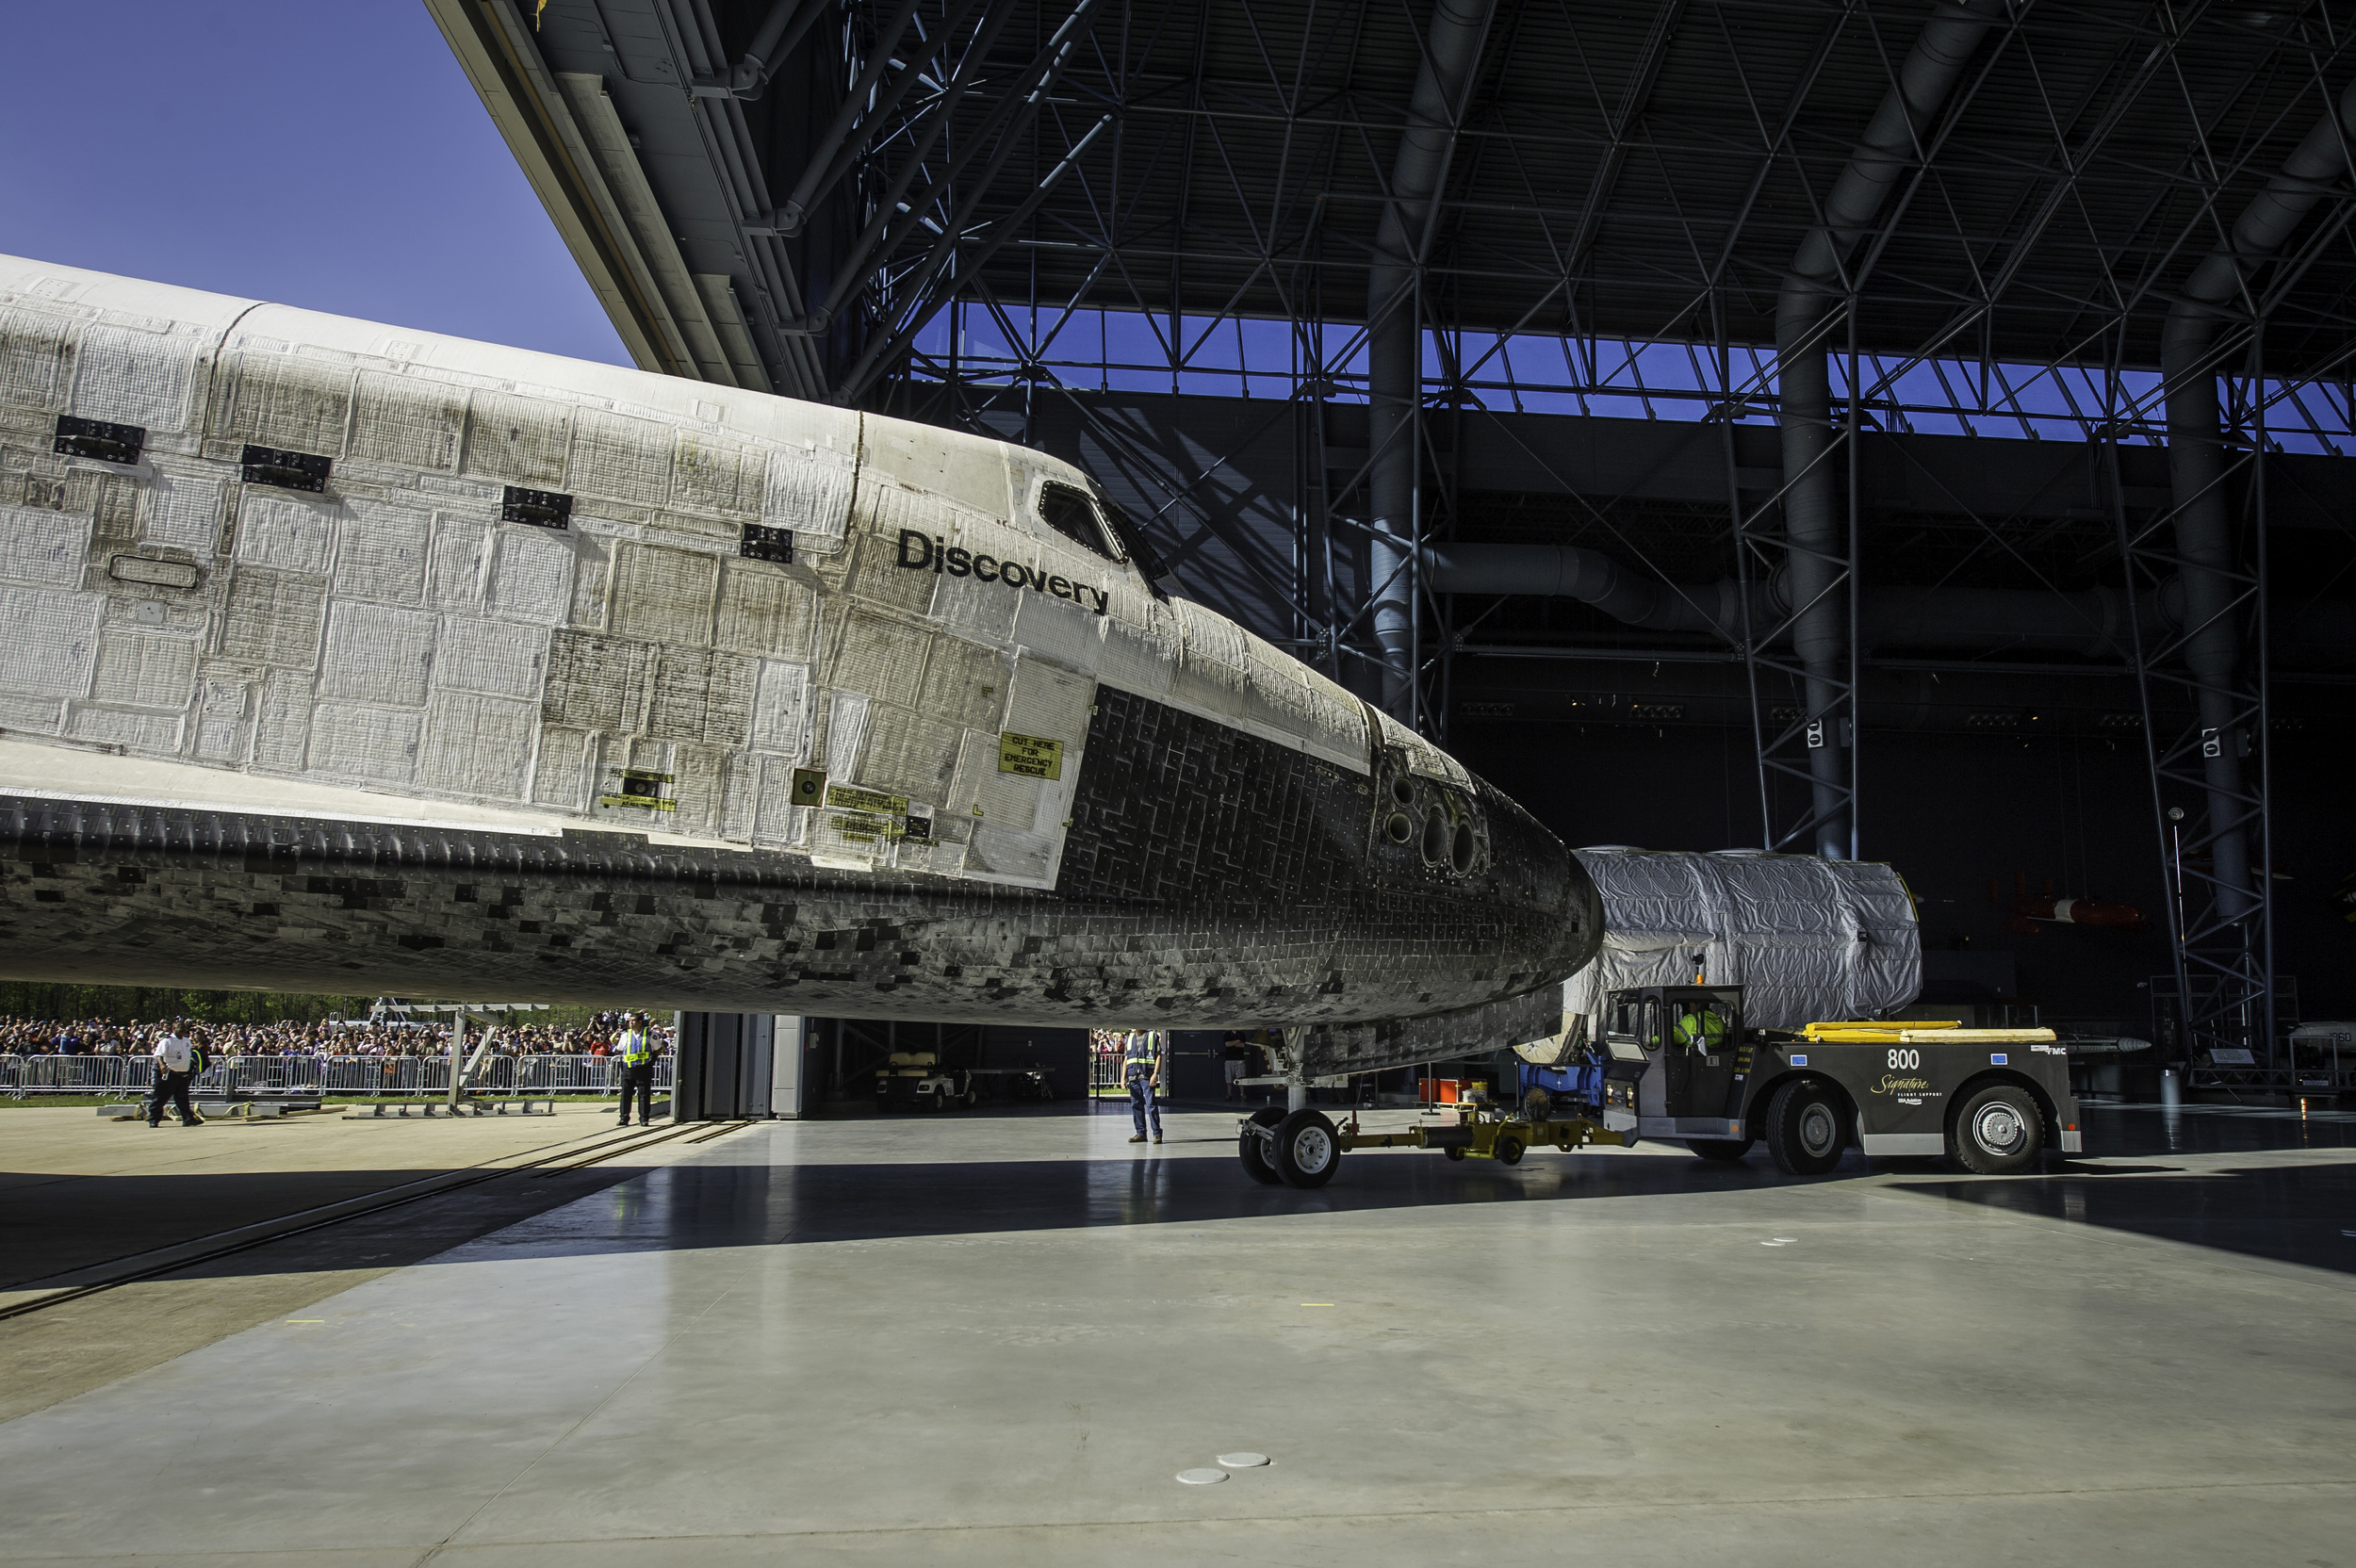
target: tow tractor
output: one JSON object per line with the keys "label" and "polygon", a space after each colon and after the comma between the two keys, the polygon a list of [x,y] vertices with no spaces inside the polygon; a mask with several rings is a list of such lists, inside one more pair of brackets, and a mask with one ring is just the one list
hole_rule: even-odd
{"label": "tow tractor", "polygon": [[1491,1158],[1511,1166],[1536,1147],[1631,1146],[1644,1137],[1681,1142],[1706,1161],[1738,1162],[1760,1140],[1778,1168],[1794,1176],[1828,1173],[1854,1141],[1867,1156],[1946,1155],[1972,1172],[1995,1176],[2032,1168],[2049,1148],[2074,1154],[2083,1149],[2079,1105],[2070,1090],[2067,1051],[2049,1028],[1966,1029],[1952,1021],[1817,1021],[1795,1031],[1744,1028],[1742,986],[1649,986],[1611,992],[1602,1037],[1584,1042],[1559,1065],[1518,1064],[1513,1107],[1474,1107],[1460,1125],[1367,1133],[1354,1117],[1341,1127],[1310,1107],[1259,1111],[1239,1130],[1240,1161],[1255,1181],[1315,1188],[1333,1179],[1342,1152],[1363,1148],[1438,1148],[1452,1159]]}

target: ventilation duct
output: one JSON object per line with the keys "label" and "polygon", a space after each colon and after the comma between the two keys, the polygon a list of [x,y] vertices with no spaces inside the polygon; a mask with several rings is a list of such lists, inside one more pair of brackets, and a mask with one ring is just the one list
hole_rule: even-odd
{"label": "ventilation duct", "polygon": [[[2162,330],[2162,365],[2184,624],[2194,629],[2184,647],[2185,662],[2196,678],[2201,726],[2224,735],[2233,727],[2241,626],[2233,611],[2234,552],[2213,343],[2226,322],[2248,316],[2242,299],[2250,275],[2280,249],[2303,217],[2346,169],[2346,138],[2356,125],[2356,85],[2338,101],[2337,113],[2321,119],[2262,192],[2240,213],[2225,243],[2204,259],[2184,285]],[[2238,825],[2244,772],[2237,743],[2211,748],[2203,762],[2220,912],[2233,919],[2251,908],[2248,838]]]}
{"label": "ventilation duct", "polygon": [[[1799,608],[1793,644],[1806,674],[1808,711],[1824,713],[1834,706],[1844,675],[1845,614],[1837,591],[1847,552],[1832,464],[1830,391],[1825,325],[1832,309],[1847,293],[1842,266],[1870,230],[1892,188],[1917,158],[1920,137],[1950,98],[1967,62],[2004,10],[2000,0],[1947,0],[1927,22],[1824,205],[1824,222],[1803,240],[1778,297],[1776,322],[1785,519],[1791,597]],[[1816,847],[1828,859],[1849,854],[1848,813],[1841,802],[1846,748],[1830,743],[1810,750]]]}
{"label": "ventilation duct", "polygon": [[[1705,634],[1739,645],[1742,627],[1739,585],[1730,579],[1708,585],[1671,585],[1589,549],[1575,547],[1449,543],[1424,551],[1426,582],[1437,593],[1570,597],[1591,605],[1628,625],[1648,630]],[[2122,595],[2104,587],[2078,593],[1940,587],[1877,587],[1861,593],[1860,634],[1866,645],[1976,651],[2041,650],[2125,658],[2132,650]],[[2356,603],[2333,600],[2276,617],[2274,630],[2282,651],[2310,663],[2356,662]],[[2172,580],[2138,606],[2146,622],[2174,629],[2186,625],[2186,593]],[[1778,580],[1760,596],[1759,613],[1774,621],[1790,613],[1788,580]]]}
{"label": "ventilation duct", "polygon": [[1415,656],[1412,577],[1406,569],[1416,531],[1415,419],[1420,380],[1419,322],[1415,282],[1432,229],[1432,210],[1450,163],[1457,122],[1483,47],[1495,0],[1437,0],[1394,163],[1389,200],[1383,206],[1368,280],[1369,485],[1371,541],[1367,562],[1373,629],[1383,661],[1383,707],[1403,722],[1412,718]]}

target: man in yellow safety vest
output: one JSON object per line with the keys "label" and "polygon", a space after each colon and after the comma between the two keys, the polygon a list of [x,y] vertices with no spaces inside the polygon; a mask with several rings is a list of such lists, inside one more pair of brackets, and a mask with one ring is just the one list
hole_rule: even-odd
{"label": "man in yellow safety vest", "polygon": [[1711,1004],[1689,1004],[1681,1012],[1673,1029],[1674,1037],[1680,1046],[1708,1054],[1715,1054],[1726,1035],[1726,1021]]}
{"label": "man in yellow safety vest", "polygon": [[630,1122],[630,1101],[634,1089],[638,1097],[640,1123],[651,1123],[651,1094],[655,1049],[647,1014],[641,1012],[626,1016],[624,1029],[614,1048],[622,1063],[620,1076],[620,1126],[627,1127]]}

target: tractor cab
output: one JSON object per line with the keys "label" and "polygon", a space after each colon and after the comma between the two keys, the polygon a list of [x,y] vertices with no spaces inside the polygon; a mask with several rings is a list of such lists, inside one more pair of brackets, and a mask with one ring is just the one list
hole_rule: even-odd
{"label": "tractor cab", "polygon": [[1729,1119],[1740,1118],[1749,1054],[1742,1035],[1742,987],[1735,986],[1684,985],[1639,988],[1611,992],[1604,1029],[1606,1044],[1632,1045],[1643,1053],[1647,1066],[1638,1086],[1637,1115],[1647,1136],[1675,1136],[1687,1130],[1677,1123],[1708,1123],[1690,1130],[1709,1135],[1724,1135]]}

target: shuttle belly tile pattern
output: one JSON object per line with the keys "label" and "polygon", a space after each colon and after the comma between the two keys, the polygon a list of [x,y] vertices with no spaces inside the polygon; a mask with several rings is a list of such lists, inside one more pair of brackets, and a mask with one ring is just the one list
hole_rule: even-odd
{"label": "shuttle belly tile pattern", "polygon": [[[947,1019],[1360,1026],[1554,993],[1596,938],[1562,846],[1432,745],[1211,610],[1165,598],[1113,546],[1086,475],[1047,456],[961,432],[0,257],[0,609],[13,644],[0,669],[0,826],[6,972],[350,991],[366,986]],[[1394,1033],[1331,1035],[1326,1054],[1365,1064]]]}

